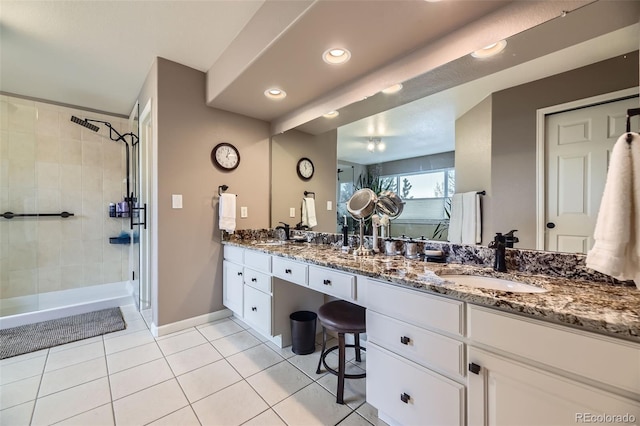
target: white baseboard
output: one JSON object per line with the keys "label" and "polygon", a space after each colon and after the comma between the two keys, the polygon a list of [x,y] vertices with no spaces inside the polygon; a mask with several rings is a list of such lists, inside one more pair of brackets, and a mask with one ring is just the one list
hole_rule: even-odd
{"label": "white baseboard", "polygon": [[166,335],[210,322],[220,320],[232,316],[233,314],[231,310],[225,308],[225,309],[218,311],[191,318],[168,324],[157,327],[153,322],[150,328],[154,337],[158,337]]}

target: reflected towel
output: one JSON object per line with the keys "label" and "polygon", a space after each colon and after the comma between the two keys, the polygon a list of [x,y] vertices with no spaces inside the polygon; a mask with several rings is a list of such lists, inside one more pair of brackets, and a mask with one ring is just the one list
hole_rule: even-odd
{"label": "reflected towel", "polygon": [[315,199],[310,197],[305,197],[302,202],[302,225],[311,228],[318,225],[317,224],[315,205]]}
{"label": "reflected towel", "polygon": [[219,206],[219,228],[230,233],[234,233],[236,226],[236,194],[224,193],[220,195]]}
{"label": "reflected towel", "polygon": [[594,233],[595,242],[593,248],[587,253],[586,266],[590,268],[621,280],[634,280],[637,287],[640,288],[640,172],[640,134],[632,133],[633,139],[631,144],[626,143],[626,132],[618,139],[612,151],[607,177]]}
{"label": "reflected towel", "polygon": [[454,194],[452,201],[451,214],[450,218],[448,240],[453,243],[460,244],[467,244],[471,245],[481,243],[482,238],[481,233],[481,216],[480,195],[475,191],[470,192]]}

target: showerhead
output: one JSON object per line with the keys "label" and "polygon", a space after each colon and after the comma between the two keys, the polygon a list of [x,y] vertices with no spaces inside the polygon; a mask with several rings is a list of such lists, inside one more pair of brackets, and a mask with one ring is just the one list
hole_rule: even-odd
{"label": "showerhead", "polygon": [[79,119],[79,118],[75,116],[71,116],[71,121],[84,127],[95,132],[99,131],[99,126],[94,125],[90,123],[85,119],[86,120]]}

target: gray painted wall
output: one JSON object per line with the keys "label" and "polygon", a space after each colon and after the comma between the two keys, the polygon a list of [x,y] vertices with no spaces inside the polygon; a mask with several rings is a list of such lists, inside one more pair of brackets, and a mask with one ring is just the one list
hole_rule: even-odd
{"label": "gray painted wall", "polygon": [[[291,130],[272,137],[271,199],[272,225],[274,227],[283,222],[293,226],[301,221],[301,204],[305,191],[315,192],[316,213],[318,224],[313,230],[319,232],[335,232],[336,216],[337,154],[337,131],[333,130],[320,135],[315,136],[295,130]],[[314,164],[314,176],[308,181],[304,181],[297,175],[296,168],[298,160],[303,157],[309,158]],[[290,207],[295,208],[296,217],[291,219],[289,212]],[[331,201],[333,207],[330,211],[326,209],[327,201]]]}

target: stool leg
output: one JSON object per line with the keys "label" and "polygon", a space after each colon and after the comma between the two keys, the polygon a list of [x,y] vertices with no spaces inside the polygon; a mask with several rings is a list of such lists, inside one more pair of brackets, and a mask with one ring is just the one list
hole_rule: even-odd
{"label": "stool leg", "polygon": [[339,359],[338,376],[338,380],[337,395],[336,402],[340,404],[344,404],[343,397],[344,392],[345,372],[345,337],[344,333],[338,333],[339,347]]}
{"label": "stool leg", "polygon": [[356,362],[361,362],[361,358],[360,341],[359,333],[354,333],[355,354],[355,358]]}
{"label": "stool leg", "polygon": [[317,366],[316,374],[321,374],[321,366],[324,354],[326,347],[326,329],[323,325],[323,336],[322,347],[319,359],[318,368]]}

